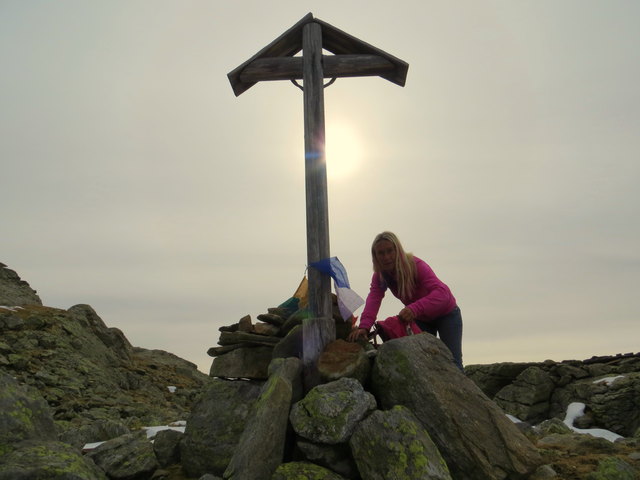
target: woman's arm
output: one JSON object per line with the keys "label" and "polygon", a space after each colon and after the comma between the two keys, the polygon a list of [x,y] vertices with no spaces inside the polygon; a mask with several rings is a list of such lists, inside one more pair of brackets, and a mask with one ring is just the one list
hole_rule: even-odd
{"label": "woman's arm", "polygon": [[360,317],[359,327],[367,330],[368,331],[374,323],[381,305],[382,300],[385,296],[386,286],[383,286],[378,273],[374,273],[370,285],[370,291],[366,299],[364,309]]}

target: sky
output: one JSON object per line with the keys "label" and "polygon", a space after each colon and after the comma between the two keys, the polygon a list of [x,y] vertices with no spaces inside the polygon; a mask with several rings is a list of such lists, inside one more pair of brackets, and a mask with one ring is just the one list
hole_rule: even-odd
{"label": "sky", "polygon": [[[134,346],[170,351],[209,372],[208,348],[217,344],[219,329],[249,314],[254,318],[290,298],[306,272],[306,237],[302,92],[288,81],[261,82],[236,98],[226,76],[308,13],[410,64],[404,88],[378,77],[339,79],[324,91],[328,183],[330,251],[345,265],[353,289],[366,298],[372,273],[370,245],[377,232],[395,231],[406,249],[425,260],[452,290],[464,315],[464,364],[577,359],[639,351],[640,307],[637,297],[640,280],[640,29],[640,3],[634,0],[433,1],[311,1],[125,0],[92,3],[81,0],[0,0],[0,259],[37,290],[45,306],[64,308],[89,303],[108,326],[120,328]],[[397,314],[402,305],[388,294],[378,318]]]}

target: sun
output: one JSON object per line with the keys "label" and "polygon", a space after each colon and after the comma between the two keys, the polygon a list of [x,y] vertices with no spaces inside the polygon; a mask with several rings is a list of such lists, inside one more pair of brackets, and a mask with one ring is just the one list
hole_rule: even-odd
{"label": "sun", "polygon": [[359,134],[353,126],[344,122],[333,122],[326,125],[325,130],[325,148],[327,175],[329,179],[341,180],[349,178],[357,172],[363,160],[363,149]]}

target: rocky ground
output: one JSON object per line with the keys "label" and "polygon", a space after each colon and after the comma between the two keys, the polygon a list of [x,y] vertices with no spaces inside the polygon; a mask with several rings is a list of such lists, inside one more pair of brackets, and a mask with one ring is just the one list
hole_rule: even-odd
{"label": "rocky ground", "polygon": [[[271,355],[257,355],[252,361],[263,363],[244,366],[257,378],[244,383],[216,380],[198,371],[195,365],[170,353],[133,347],[121,330],[107,327],[90,305],[77,305],[66,310],[43,307],[35,291],[13,271],[0,265],[0,311],[0,480],[20,478],[7,464],[26,470],[43,460],[33,452],[49,452],[50,459],[71,458],[82,464],[83,475],[73,478],[146,478],[184,480],[188,478],[178,448],[187,438],[196,446],[202,440],[208,449],[215,435],[200,439],[193,437],[198,428],[206,434],[206,424],[226,431],[237,430],[235,440],[224,447],[239,469],[237,446],[244,427],[238,430],[236,414],[247,418],[250,403],[256,401],[261,388],[275,382],[267,368]],[[608,479],[640,479],[640,355],[628,354],[577,361],[483,365],[467,366],[467,376],[502,410],[524,421],[515,425],[534,446],[544,465],[530,480],[547,478],[603,480]],[[211,372],[232,368],[234,376],[242,376],[236,360],[248,360],[245,350],[268,347],[286,357],[297,342],[293,326],[285,328],[286,318],[277,319],[278,309],[270,309],[256,325],[245,317],[236,325],[223,328],[220,346],[213,349],[218,365]],[[326,382],[343,376],[335,370],[354,368],[350,375],[368,386],[368,374],[362,372],[362,351],[340,343],[322,370]],[[562,421],[568,403],[572,401],[585,402],[587,410],[573,425],[584,429],[601,428],[623,436],[616,443],[583,433],[575,433]],[[178,420],[187,420],[195,427],[185,435],[170,429],[158,435],[152,448],[140,427],[169,424]],[[230,394],[226,407],[219,395],[231,386],[242,389],[244,384],[250,385],[246,402]],[[109,440],[102,448],[80,455],[84,443]],[[121,473],[123,457],[139,469],[134,473]],[[199,461],[196,450],[182,449],[184,453]],[[377,391],[378,401],[398,402],[389,398]],[[357,357],[359,361],[343,363],[345,355]],[[297,478],[283,472],[275,479]],[[251,454],[259,455],[258,447],[270,444],[252,446]],[[462,377],[463,389],[470,388]],[[301,440],[301,448],[311,448]],[[293,390],[292,398],[301,396]],[[338,478],[330,476],[305,478]]]}

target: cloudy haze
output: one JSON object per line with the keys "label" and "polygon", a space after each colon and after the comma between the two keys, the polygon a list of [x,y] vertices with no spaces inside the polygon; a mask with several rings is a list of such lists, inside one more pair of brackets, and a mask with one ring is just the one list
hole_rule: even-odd
{"label": "cloudy haze", "polygon": [[[77,303],[89,303],[109,326],[120,328],[134,345],[171,351],[208,371],[211,361],[205,350],[217,343],[218,329],[248,314],[254,317],[290,297],[306,268],[302,93],[289,82],[262,82],[236,98],[225,76],[308,13],[410,63],[404,89],[380,78],[342,78],[325,90],[331,250],[347,268],[353,289],[365,297],[371,273],[369,249],[372,238],[383,229],[397,232],[406,249],[425,259],[452,289],[464,314],[464,363],[555,360],[640,351],[640,304],[636,297],[640,283],[640,138],[640,3],[633,1],[323,1],[242,2],[153,0],[94,2],[77,1],[0,0],[0,226],[0,259],[37,289],[45,305],[66,309]],[[387,297],[381,316],[398,313],[399,303]]]}

